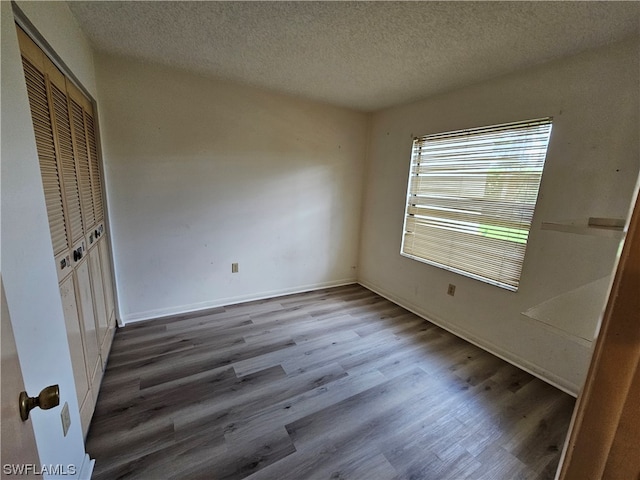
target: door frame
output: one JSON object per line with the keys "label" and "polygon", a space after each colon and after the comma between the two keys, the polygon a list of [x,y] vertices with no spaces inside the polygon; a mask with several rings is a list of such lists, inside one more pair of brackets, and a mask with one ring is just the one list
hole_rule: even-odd
{"label": "door frame", "polygon": [[636,452],[630,454],[630,449],[640,444],[640,416],[637,412],[638,394],[640,386],[640,213],[639,178],[635,195],[635,205],[630,215],[627,232],[614,277],[585,383],[577,401],[556,479],[561,480],[591,480],[627,478],[640,478],[640,459]]}

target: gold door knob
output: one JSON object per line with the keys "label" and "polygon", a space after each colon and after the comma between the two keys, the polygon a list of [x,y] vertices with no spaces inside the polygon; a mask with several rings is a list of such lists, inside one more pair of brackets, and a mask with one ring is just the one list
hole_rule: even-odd
{"label": "gold door knob", "polygon": [[33,408],[38,407],[45,410],[58,406],[60,402],[59,385],[52,385],[43,389],[37,397],[29,397],[26,391],[22,391],[19,396],[20,415],[23,422],[29,418],[29,413]]}

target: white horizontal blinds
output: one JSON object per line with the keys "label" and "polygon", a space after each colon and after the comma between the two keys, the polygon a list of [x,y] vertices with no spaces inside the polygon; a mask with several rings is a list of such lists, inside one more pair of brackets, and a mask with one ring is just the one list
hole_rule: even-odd
{"label": "white horizontal blinds", "polygon": [[83,213],[85,228],[90,229],[95,225],[96,219],[94,212],[93,195],[91,181],[91,175],[87,145],[85,128],[84,111],[81,105],[71,98],[70,101],[71,105],[73,130],[76,147],[77,162]]}
{"label": "white horizontal blinds", "polygon": [[551,127],[550,118],[533,121],[479,128],[425,136],[414,140],[408,190],[402,253],[409,256],[513,290],[517,289],[546,154]]}
{"label": "white horizontal blinds", "polygon": [[59,157],[60,161],[66,204],[67,219],[70,229],[73,243],[83,237],[83,226],[78,182],[72,141],[71,130],[67,97],[53,82],[51,85],[52,102],[54,107],[54,116]]}
{"label": "white horizontal blinds", "polygon": [[102,181],[98,157],[96,140],[94,118],[86,111],[85,115],[87,134],[88,151],[90,160],[93,198],[93,202],[96,221],[98,222],[103,219],[103,198],[102,200],[103,190]]}
{"label": "white horizontal blinds", "polygon": [[23,64],[30,106],[43,185],[52,242],[55,256],[61,253],[69,247],[65,224],[62,193],[60,182],[60,177],[57,163],[50,106],[49,105],[45,75],[23,56]]}

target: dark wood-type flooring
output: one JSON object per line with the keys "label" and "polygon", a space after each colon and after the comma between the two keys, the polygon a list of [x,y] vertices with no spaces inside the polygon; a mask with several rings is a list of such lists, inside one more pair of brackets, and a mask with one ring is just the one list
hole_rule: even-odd
{"label": "dark wood-type flooring", "polygon": [[93,479],[141,478],[146,479],[357,479],[478,479],[553,479],[574,404],[574,398],[358,285],[353,285],[213,309],[202,314],[145,322],[117,330],[87,441],[87,451],[96,461]]}

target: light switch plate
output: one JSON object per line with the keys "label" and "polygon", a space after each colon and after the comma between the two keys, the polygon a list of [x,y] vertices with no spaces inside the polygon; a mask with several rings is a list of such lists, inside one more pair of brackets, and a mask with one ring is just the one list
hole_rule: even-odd
{"label": "light switch plate", "polygon": [[65,438],[67,434],[71,423],[69,409],[68,404],[69,403],[65,402],[61,414],[61,416],[63,431]]}

